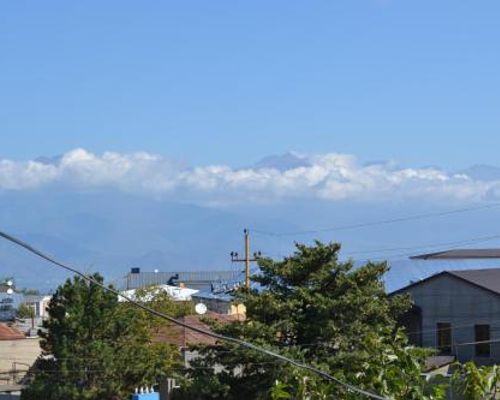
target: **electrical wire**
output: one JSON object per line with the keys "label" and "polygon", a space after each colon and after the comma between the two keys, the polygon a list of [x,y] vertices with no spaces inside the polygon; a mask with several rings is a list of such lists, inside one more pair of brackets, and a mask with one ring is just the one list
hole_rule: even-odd
{"label": "electrical wire", "polygon": [[376,221],[371,222],[346,225],[340,225],[336,227],[323,228],[319,229],[302,230],[286,232],[273,232],[256,229],[252,229],[253,232],[264,235],[279,237],[304,235],[337,231],[342,231],[389,224],[417,220],[441,217],[474,211],[489,209],[500,207],[500,202],[499,202],[489,204],[480,206],[470,207],[452,210],[440,212],[427,213]]}
{"label": "electrical wire", "polygon": [[493,240],[500,239],[500,235],[489,235],[491,236],[476,237],[457,241],[447,242],[442,242],[433,244],[414,246],[406,247],[390,248],[386,248],[376,249],[364,251],[354,251],[343,254],[345,256],[350,256],[362,254],[378,254],[397,251],[415,251],[423,249],[432,248],[438,248],[444,246],[466,246],[472,244],[487,242]]}
{"label": "electrical wire", "polygon": [[[443,242],[431,244],[425,244],[413,246],[399,247],[389,247],[367,250],[358,250],[354,251],[340,252],[340,256],[350,258],[359,256],[370,257],[367,255],[372,255],[376,258],[356,259],[355,257],[355,261],[364,262],[382,260],[392,260],[403,257],[415,255],[415,252],[427,249],[434,249],[446,246],[446,251],[450,250],[459,249],[462,247],[480,243],[488,242],[494,240],[500,239],[500,235],[491,235],[489,236],[483,236],[455,241]],[[280,259],[285,259],[290,257],[290,254],[268,252],[264,251],[265,256],[271,256]],[[408,251],[407,253],[389,254],[397,251]],[[381,257],[388,252],[387,257]]]}
{"label": "electrical wire", "polygon": [[371,398],[381,400],[390,400],[390,399],[362,389],[341,380],[319,369],[266,349],[240,339],[235,338],[219,334],[200,328],[189,325],[173,317],[155,310],[145,305],[140,303],[112,288],[107,286],[91,277],[84,274],[78,270],[59,261],[33,247],[29,244],[0,230],[0,237],[23,248],[29,252],[51,263],[75,274],[79,276],[83,279],[105,290],[123,298],[137,307],[156,316],[193,331],[222,341],[236,344],[275,358],[301,369],[307,370],[346,389],[351,392],[356,393]]}

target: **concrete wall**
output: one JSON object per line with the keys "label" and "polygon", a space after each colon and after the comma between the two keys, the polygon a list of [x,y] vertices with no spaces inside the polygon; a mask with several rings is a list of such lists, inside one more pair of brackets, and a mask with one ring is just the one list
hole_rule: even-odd
{"label": "concrete wall", "polygon": [[490,351],[490,357],[475,357],[475,345],[462,346],[459,344],[475,342],[475,334],[474,325],[479,324],[490,325],[490,340],[500,339],[500,296],[474,286],[452,276],[445,274],[405,290],[410,293],[416,305],[420,307],[422,312],[422,327],[421,338],[423,347],[437,347],[437,323],[451,323],[452,335],[452,353],[461,361],[474,360],[480,364],[500,363],[500,344],[491,344]]}
{"label": "concrete wall", "polygon": [[40,344],[38,339],[23,339],[19,340],[4,340],[0,341],[0,371],[11,371],[14,362],[21,363],[16,367],[19,369],[27,369],[28,367],[22,364],[32,365],[36,359],[41,353]]}

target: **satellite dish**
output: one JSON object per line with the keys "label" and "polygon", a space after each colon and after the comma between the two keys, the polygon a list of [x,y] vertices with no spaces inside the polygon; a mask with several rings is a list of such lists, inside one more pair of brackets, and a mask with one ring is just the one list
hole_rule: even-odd
{"label": "satellite dish", "polygon": [[158,273],[160,271],[158,269],[154,269],[154,273]]}
{"label": "satellite dish", "polygon": [[12,280],[9,280],[6,282],[7,286],[11,287],[9,286],[13,286],[13,281]]}
{"label": "satellite dish", "polygon": [[195,309],[196,313],[200,315],[204,315],[207,311],[207,307],[206,305],[202,303],[198,303],[197,305],[196,303]]}
{"label": "satellite dish", "polygon": [[12,288],[8,288],[6,292],[8,295],[12,295],[14,292]]}

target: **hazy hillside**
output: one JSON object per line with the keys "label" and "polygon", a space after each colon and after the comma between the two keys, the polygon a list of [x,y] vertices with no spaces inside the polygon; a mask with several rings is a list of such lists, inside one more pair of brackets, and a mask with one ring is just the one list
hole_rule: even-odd
{"label": "hazy hillside", "polygon": [[[496,221],[500,214],[500,207],[430,219],[413,220],[396,224],[370,225],[362,228],[332,230],[328,229],[426,213],[461,208],[460,204],[413,201],[397,198],[393,200],[375,201],[369,199],[329,201],[304,197],[300,198],[275,199],[268,202],[241,202],[237,204],[213,205],[192,204],[152,195],[133,195],[121,190],[103,189],[82,190],[49,186],[43,189],[16,191],[0,191],[0,229],[13,233],[62,260],[70,262],[84,271],[101,271],[107,278],[114,279],[124,275],[133,265],[147,269],[173,270],[242,268],[229,263],[229,253],[233,250],[243,252],[242,229],[248,226],[252,231],[252,248],[276,259],[291,253],[295,241],[310,242],[314,239],[342,242],[344,257],[385,259],[405,258],[408,251],[397,250],[401,247],[411,249],[415,252],[437,249],[435,245],[465,240],[500,234]],[[0,242],[0,276],[14,275],[21,286],[44,288],[55,287],[66,274],[5,242]],[[259,163],[260,168],[273,168],[283,170],[300,167],[305,161],[294,153],[285,156],[269,157]],[[481,166],[467,171],[477,179],[490,179],[496,168]],[[478,247],[500,245],[500,240],[477,242]]]}

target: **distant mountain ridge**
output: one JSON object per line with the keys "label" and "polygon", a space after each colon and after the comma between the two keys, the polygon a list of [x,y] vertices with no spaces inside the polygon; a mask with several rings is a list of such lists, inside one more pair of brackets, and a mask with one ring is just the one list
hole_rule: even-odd
{"label": "distant mountain ridge", "polygon": [[[280,258],[293,252],[293,242],[312,243],[313,239],[342,242],[346,258],[353,250],[357,259],[388,257],[393,253],[376,253],[360,254],[358,250],[409,247],[498,234],[496,221],[500,214],[499,209],[405,223],[371,227],[361,230],[336,230],[327,228],[370,222],[450,209],[452,205],[406,201],[370,203],[346,200],[333,202],[320,199],[293,198],[267,204],[255,204],[250,201],[221,206],[190,204],[185,200],[132,194],[125,191],[100,188],[89,190],[53,188],[20,191],[10,190],[0,191],[0,229],[15,234],[59,259],[66,261],[84,271],[101,271],[107,278],[116,279],[122,277],[133,267],[140,266],[143,270],[178,271],[242,268],[240,264],[231,264],[229,255],[231,251],[243,252],[242,228],[251,228],[252,251],[261,250],[267,257]],[[15,276],[20,286],[45,289],[54,288],[68,275],[56,267],[39,260],[10,244],[0,240],[0,276]],[[308,158],[295,153],[265,157],[250,168],[273,168],[281,171],[310,166]],[[500,168],[484,165],[477,165],[459,172],[477,180],[500,180]],[[60,157],[46,157],[38,160],[45,163],[57,163]],[[500,244],[493,241],[487,243],[489,248]]]}
{"label": "distant mountain ridge", "polygon": [[466,175],[474,180],[485,181],[495,181],[500,180],[500,167],[492,166],[491,165],[477,164],[467,169],[463,170],[458,173]]}
{"label": "distant mountain ridge", "polygon": [[305,158],[300,156],[293,152],[289,152],[282,155],[274,155],[268,156],[263,158],[252,166],[252,168],[271,168],[276,169],[282,172],[285,171],[301,167],[307,167],[311,166],[311,162]]}

